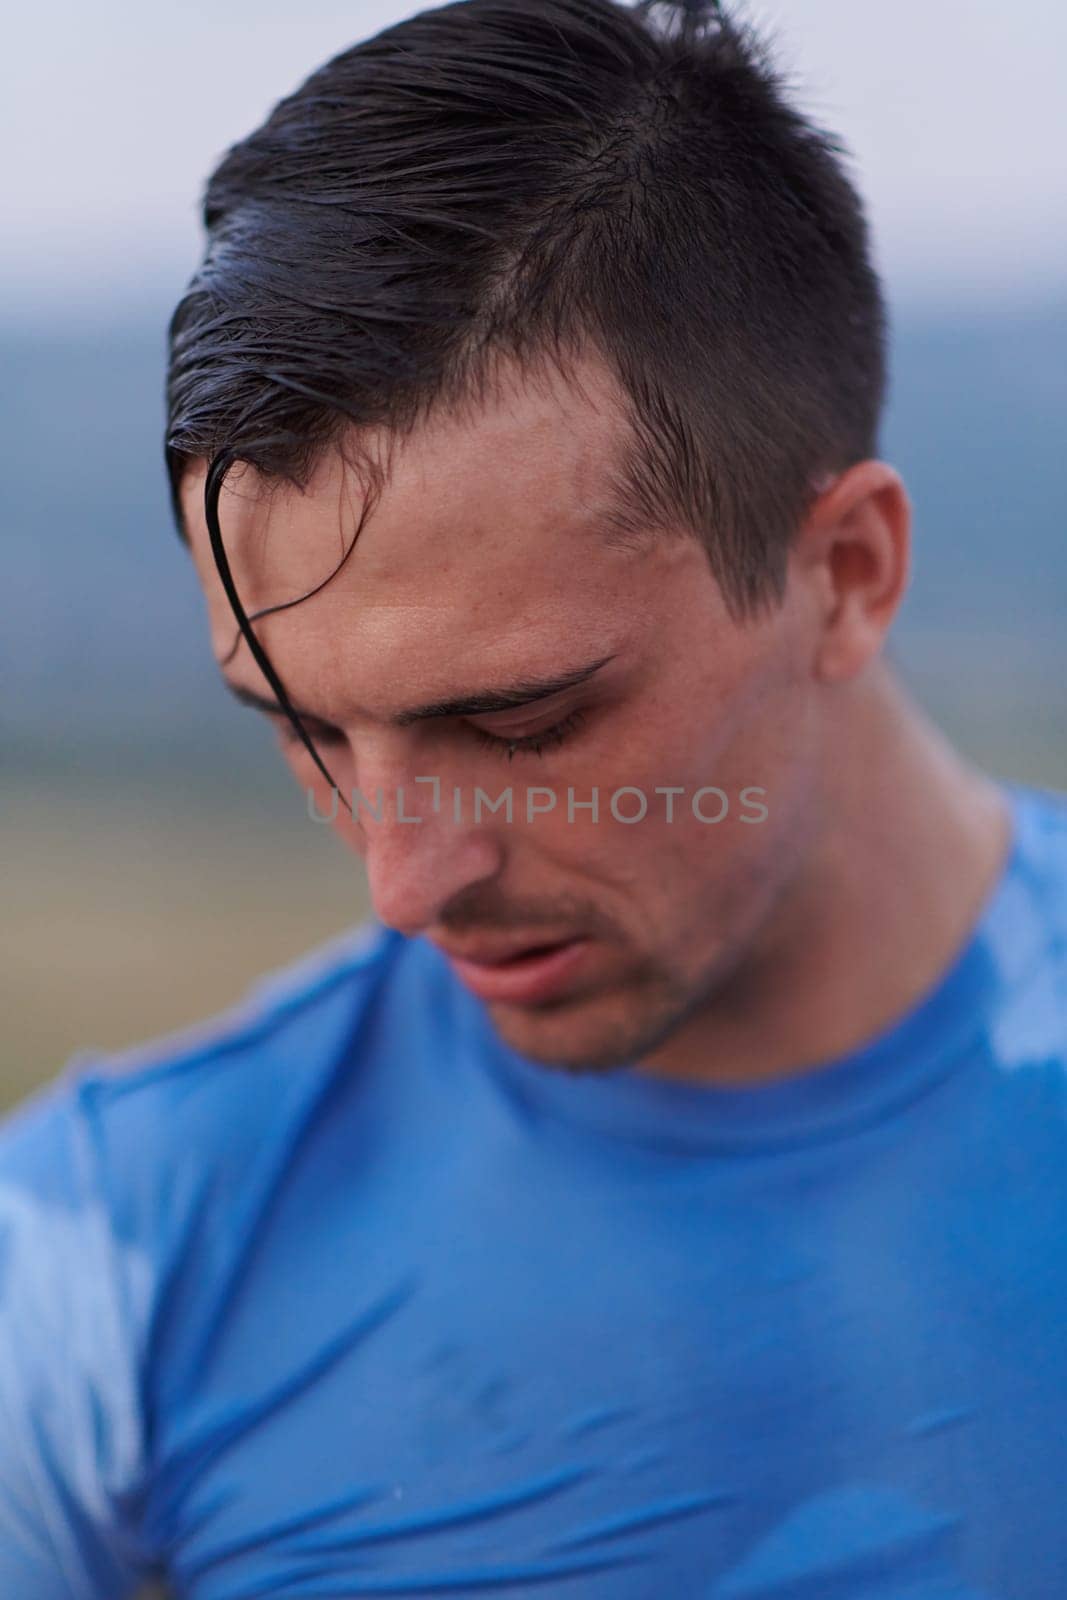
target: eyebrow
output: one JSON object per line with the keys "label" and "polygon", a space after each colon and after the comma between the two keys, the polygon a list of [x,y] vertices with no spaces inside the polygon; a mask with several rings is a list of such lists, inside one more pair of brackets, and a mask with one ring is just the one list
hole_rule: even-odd
{"label": "eyebrow", "polygon": [[[548,678],[523,678],[500,687],[426,703],[396,712],[386,719],[391,727],[403,728],[424,720],[489,714],[527,705],[584,683],[616,657],[611,654]],[[233,683],[223,675],[226,686],[239,702],[271,716],[286,716],[282,706],[275,700]],[[301,720],[324,728],[332,725],[313,711],[294,705],[293,710]]]}

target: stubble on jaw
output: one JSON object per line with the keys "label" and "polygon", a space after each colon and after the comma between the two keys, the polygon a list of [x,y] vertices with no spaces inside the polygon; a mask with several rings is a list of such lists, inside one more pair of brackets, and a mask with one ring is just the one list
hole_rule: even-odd
{"label": "stubble on jaw", "polygon": [[666,1043],[685,1020],[701,1007],[706,997],[702,988],[694,994],[689,984],[658,969],[645,970],[643,975],[631,975],[584,994],[567,996],[531,1008],[488,1003],[485,1007],[496,1032],[506,1045],[548,1069],[572,1075],[607,1072],[639,1064],[642,1057]]}

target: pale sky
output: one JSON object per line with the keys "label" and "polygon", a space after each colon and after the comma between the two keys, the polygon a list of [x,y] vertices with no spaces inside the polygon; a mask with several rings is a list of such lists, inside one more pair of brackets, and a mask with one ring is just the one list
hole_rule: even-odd
{"label": "pale sky", "polygon": [[[226,147],[256,127],[275,102],[330,56],[423,6],[379,0],[183,0],[179,5],[147,0],[45,0],[17,7],[5,29],[6,80],[0,100],[5,238],[0,257],[0,318],[8,324],[152,310],[178,295],[200,252],[197,200],[208,171]],[[1058,0],[809,0],[748,0],[745,14],[769,26],[806,109],[847,140],[870,212],[879,262],[895,300],[940,303],[1039,300],[1067,289],[1067,93],[1067,5]]]}

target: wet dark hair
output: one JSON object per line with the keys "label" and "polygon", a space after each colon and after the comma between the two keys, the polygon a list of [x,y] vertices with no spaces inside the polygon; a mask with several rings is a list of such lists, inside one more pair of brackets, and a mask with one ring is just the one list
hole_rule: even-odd
{"label": "wet dark hair", "polygon": [[[565,374],[584,352],[594,352],[615,377],[632,426],[620,445],[609,533],[625,542],[678,528],[700,539],[733,613],[739,618],[781,599],[789,545],[821,475],[875,454],[885,383],[885,312],[861,202],[845,170],[841,145],[792,108],[764,41],[715,4],[601,0],[465,0],[417,15],[336,56],[275,108],[262,127],[228,151],[208,181],[202,207],[208,248],[170,322],[165,455],[175,516],[183,536],[179,487],[188,461],[209,459],[205,506],[216,561],[247,644],[280,693],[233,586],[218,526],[218,492],[232,462],[247,461],[266,479],[303,487],[324,451],[374,427],[400,438],[438,407],[457,409],[484,399],[503,360],[529,370],[548,360]],[[382,483],[382,468],[364,457],[368,511]]]}

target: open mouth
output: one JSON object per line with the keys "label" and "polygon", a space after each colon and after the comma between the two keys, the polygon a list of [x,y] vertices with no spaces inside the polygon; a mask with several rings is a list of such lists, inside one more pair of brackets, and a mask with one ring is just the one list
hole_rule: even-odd
{"label": "open mouth", "polygon": [[560,949],[574,941],[567,939],[544,944],[532,945],[511,955],[484,962],[472,963],[476,965],[482,965],[495,969],[506,967],[515,967],[522,962],[545,955],[552,951]]}
{"label": "open mouth", "polygon": [[592,943],[589,939],[578,937],[528,947],[513,955],[491,961],[478,961],[448,957],[454,972],[473,993],[485,1000],[516,1004],[530,1004],[556,997],[566,988],[587,956]]}

